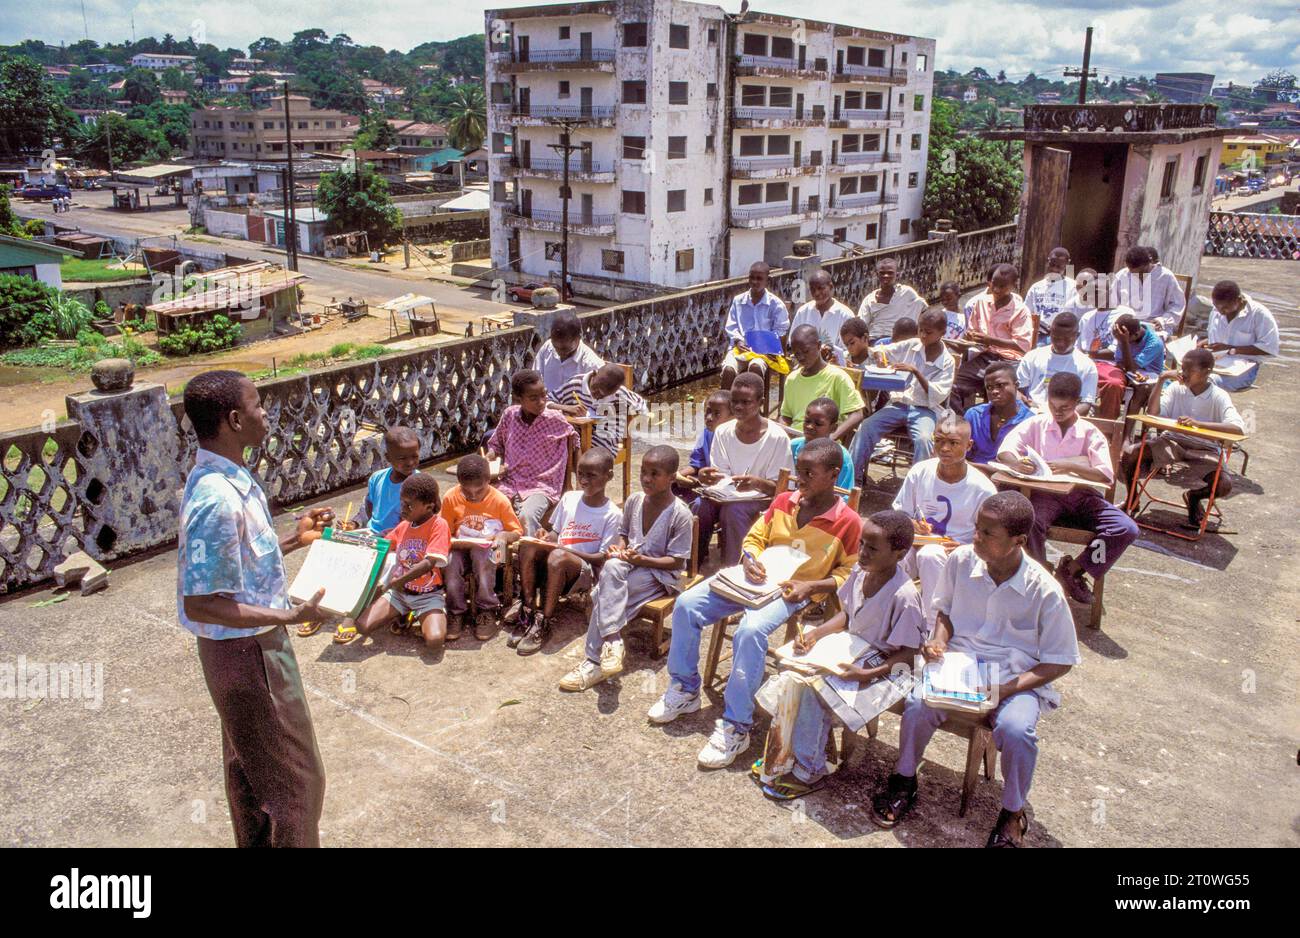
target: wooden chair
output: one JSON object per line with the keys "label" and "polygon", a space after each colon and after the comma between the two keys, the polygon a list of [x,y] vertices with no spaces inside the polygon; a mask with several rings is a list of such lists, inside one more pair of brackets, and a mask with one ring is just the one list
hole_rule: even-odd
{"label": "wooden chair", "polygon": [[[986,779],[992,780],[995,776],[997,752],[988,715],[968,714],[951,710],[939,728],[968,740],[958,817],[964,817],[967,811],[969,800],[978,782],[981,762]],[[842,765],[846,763],[855,747],[860,735],[843,728],[837,761]],[[866,732],[869,739],[875,739],[879,733],[879,717],[867,723]],[[901,716],[906,701],[899,701],[888,711]]]}
{"label": "wooden chair", "polygon": [[1192,293],[1192,276],[1186,275],[1174,274],[1175,279],[1183,289],[1185,303],[1183,312],[1174,334],[1174,338],[1183,336],[1190,308],[1190,301]]}
{"label": "wooden chair", "polygon": [[[625,428],[625,434],[619,451],[614,457],[614,466],[622,466],[622,483],[623,501],[627,500],[631,490],[632,450],[630,418]],[[578,430],[580,439],[579,457],[593,446],[593,429],[596,421],[592,418],[578,417],[567,417],[570,423]],[[630,391],[633,387],[633,370],[631,365],[619,364],[625,375],[625,383]],[[570,459],[570,470],[576,475],[576,460]]]}
{"label": "wooden chair", "polygon": [[[663,657],[670,645],[671,633],[665,639],[665,624],[671,621],[672,612],[675,606],[676,595],[652,600],[641,607],[629,620],[629,626],[633,623],[645,623],[651,626],[651,655],[655,658]],[[698,545],[699,525],[699,518],[693,518],[692,547],[683,584],[683,592],[700,582]]]}
{"label": "wooden chair", "polygon": [[[1120,464],[1126,423],[1123,419],[1111,420],[1098,417],[1085,417],[1106,435],[1111,455],[1113,480],[1103,494],[1108,501],[1114,503],[1116,489],[1120,474]],[[1047,531],[1047,539],[1059,541],[1078,546],[1086,546],[1092,543],[1097,534],[1091,530],[1052,524]],[[1104,609],[1103,602],[1105,575],[1095,578],[1092,602],[1088,627],[1099,630]],[[1022,493],[1029,497],[1032,493],[1022,487]]]}
{"label": "wooden chair", "polygon": [[[728,630],[728,626],[738,623],[740,615],[732,615],[727,617],[715,624],[711,637],[706,663],[703,686],[707,688],[714,688],[718,666],[730,656],[723,656],[723,644],[731,641],[733,636]],[[837,486],[834,491],[839,495],[845,497],[847,506],[856,512],[860,503],[861,490],[857,487],[847,490]],[[800,610],[787,620],[784,641],[792,640],[797,629],[799,618],[805,610]],[[779,474],[775,484],[777,493],[791,489],[789,471],[782,469]],[[725,681],[717,686],[724,686]]]}

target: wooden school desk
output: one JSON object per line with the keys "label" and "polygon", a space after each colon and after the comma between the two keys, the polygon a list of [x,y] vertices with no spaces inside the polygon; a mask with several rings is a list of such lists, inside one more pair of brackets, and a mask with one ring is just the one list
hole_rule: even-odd
{"label": "wooden school desk", "polygon": [[[1226,466],[1234,444],[1244,441],[1247,437],[1243,434],[1217,431],[1185,426],[1170,418],[1140,413],[1129,418],[1147,427],[1152,427],[1206,440],[1218,446],[1218,457],[1210,492],[1200,525],[1195,534],[1186,534],[1174,529],[1141,521],[1141,515],[1155,503],[1176,508],[1186,508],[1185,504],[1159,498],[1148,491],[1148,486],[1157,471],[1154,467],[1144,478],[1141,473],[1142,457],[1147,445],[1147,434],[1143,433],[1133,477],[1129,484],[1129,494],[1125,509],[1142,528],[1160,532],[1185,540],[1198,541],[1205,534],[1212,511],[1222,516],[1215,507],[1217,484]],[[1143,495],[1148,500],[1142,505]]]}

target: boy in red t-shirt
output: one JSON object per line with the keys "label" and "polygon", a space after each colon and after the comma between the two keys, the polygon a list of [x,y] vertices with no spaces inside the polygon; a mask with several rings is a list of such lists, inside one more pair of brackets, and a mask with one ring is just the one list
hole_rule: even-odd
{"label": "boy in red t-shirt", "polygon": [[402,484],[400,495],[400,523],[388,535],[394,546],[395,564],[386,583],[381,585],[382,593],[364,611],[356,624],[360,636],[369,635],[383,625],[412,612],[418,620],[427,648],[436,653],[442,649],[446,634],[445,602],[440,568],[446,566],[450,548],[450,532],[446,522],[439,514],[441,503],[437,482],[432,475],[418,473],[408,476]]}

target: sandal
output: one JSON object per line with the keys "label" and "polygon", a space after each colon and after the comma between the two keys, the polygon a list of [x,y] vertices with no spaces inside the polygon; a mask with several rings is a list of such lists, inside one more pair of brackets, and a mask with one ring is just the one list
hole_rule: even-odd
{"label": "sandal", "polygon": [[[1023,810],[1012,812],[1004,808],[1000,810],[997,822],[986,843],[986,848],[1018,848],[1022,846],[1022,840],[1029,827],[1029,821]],[[1019,824],[1020,838],[1014,838],[1005,833],[1014,822]]]}
{"label": "sandal", "polygon": [[802,781],[792,773],[787,773],[771,783],[762,786],[762,791],[765,797],[775,801],[790,801],[806,795],[814,793],[825,787],[825,778],[810,783]]}
{"label": "sandal", "polygon": [[389,630],[391,634],[400,636],[406,634],[410,625],[410,615],[396,619],[389,624]]}
{"label": "sandal", "polygon": [[322,626],[322,622],[318,620],[313,622],[305,622],[299,625],[296,630],[296,636],[303,638],[310,637],[318,632]]}
{"label": "sandal", "polygon": [[345,626],[341,625],[337,627],[333,640],[335,644],[344,645],[349,644],[360,636],[355,626]]}
{"label": "sandal", "polygon": [[886,791],[875,798],[872,803],[871,820],[883,829],[892,829],[903,819],[913,806],[917,797],[917,788],[915,778],[909,779],[901,775],[891,774],[889,778]]}

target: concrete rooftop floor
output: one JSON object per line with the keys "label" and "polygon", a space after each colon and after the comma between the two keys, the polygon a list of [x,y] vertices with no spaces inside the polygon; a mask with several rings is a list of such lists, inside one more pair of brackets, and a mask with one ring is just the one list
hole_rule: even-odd
{"label": "concrete rooftop floor", "polygon": [[[897,719],[886,715],[878,740],[864,746],[825,789],[794,810],[766,801],[746,775],[762,739],[727,771],[703,772],[694,759],[720,712],[720,700],[664,729],[647,724],[645,711],[667,684],[662,661],[646,657],[643,633],[632,633],[628,674],[589,693],[561,694],[555,683],[579,658],[584,621],[567,611],[548,648],[532,658],[517,657],[499,636],[483,647],[468,636],[431,663],[415,640],[382,633],[364,645],[334,646],[329,627],[310,639],[294,639],[329,780],[321,832],[325,845],[858,846],[980,846],[996,814],[1001,781],[980,783],[966,819],[956,814],[965,744],[937,733],[921,772],[921,798],[909,821],[891,833],[875,829],[863,812],[896,757]],[[1232,277],[1273,308],[1283,330],[1283,356],[1264,368],[1262,387],[1238,395],[1239,407],[1254,409],[1259,432],[1250,442],[1249,482],[1224,506],[1230,535],[1210,535],[1197,547],[1149,533],[1123,557],[1109,581],[1103,631],[1091,632],[1077,607],[1083,663],[1061,682],[1064,706],[1040,722],[1041,751],[1031,798],[1031,846],[1296,846],[1297,614],[1300,567],[1295,549],[1294,446],[1300,338],[1296,264],[1206,258],[1201,270],[1202,296],[1216,279]],[[99,710],[74,700],[0,699],[0,750],[6,753],[8,785],[0,806],[0,839],[11,845],[229,846],[233,842],[222,783],[219,728],[189,636],[175,620],[175,554],[167,550],[114,568],[108,591],[47,606],[50,589],[0,601],[0,661],[103,663],[106,690]],[[898,484],[876,468],[884,487],[865,496],[863,512],[886,506]],[[327,500],[338,507],[363,496],[358,488]],[[289,557],[291,576],[304,554]]]}

